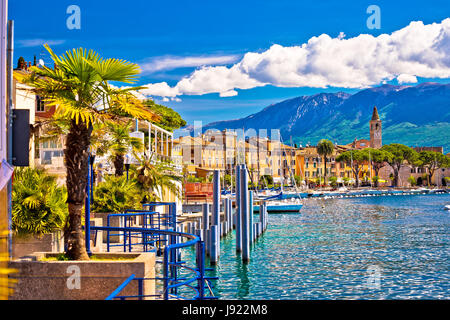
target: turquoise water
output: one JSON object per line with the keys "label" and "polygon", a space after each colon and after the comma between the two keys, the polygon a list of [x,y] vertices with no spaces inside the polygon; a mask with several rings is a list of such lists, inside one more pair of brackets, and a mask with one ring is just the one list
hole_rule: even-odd
{"label": "turquoise water", "polygon": [[[450,299],[450,266],[449,262],[450,212],[443,209],[444,205],[450,204],[450,194],[438,195],[392,196],[346,199],[308,200],[300,214],[289,214],[269,215],[269,226],[266,232],[252,247],[251,262],[247,265],[243,264],[240,257],[236,255],[234,235],[230,234],[221,241],[221,256],[218,265],[208,274],[220,277],[215,283],[214,292],[221,299]],[[192,258],[192,251],[186,254]]]}

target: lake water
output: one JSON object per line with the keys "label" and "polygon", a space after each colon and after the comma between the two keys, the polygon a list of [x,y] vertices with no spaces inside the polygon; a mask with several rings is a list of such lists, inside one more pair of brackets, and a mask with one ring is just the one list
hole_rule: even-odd
{"label": "lake water", "polygon": [[[219,263],[208,275],[220,277],[215,282],[214,293],[221,299],[450,299],[450,268],[449,251],[450,229],[450,212],[443,209],[445,204],[450,204],[450,194],[431,195],[387,196],[359,198],[307,200],[300,214],[269,214],[269,228],[252,247],[250,264],[244,264],[236,253],[234,235],[230,234],[221,241],[221,254]],[[187,255],[192,257],[191,251]]]}

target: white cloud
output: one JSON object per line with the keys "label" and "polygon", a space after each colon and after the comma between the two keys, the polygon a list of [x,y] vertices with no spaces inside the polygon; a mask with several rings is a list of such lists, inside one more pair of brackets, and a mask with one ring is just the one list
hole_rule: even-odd
{"label": "white cloud", "polygon": [[16,40],[19,46],[24,47],[29,47],[44,46],[42,45],[47,44],[50,46],[60,45],[66,42],[64,41],[66,40],[55,40],[35,39],[25,39],[23,40]]}
{"label": "white cloud", "polygon": [[234,55],[213,55],[208,56],[202,55],[204,56],[195,56],[185,57],[169,56],[157,57],[150,59],[150,61],[140,64],[143,73],[150,73],[165,70],[171,70],[184,67],[197,67],[211,65],[221,65],[233,63],[238,60],[238,56]]}
{"label": "white cloud", "polygon": [[228,91],[220,93],[220,97],[230,97],[238,95],[238,92],[234,90],[229,90],[231,91]]}
{"label": "white cloud", "polygon": [[345,38],[345,33],[340,33],[335,39],[326,34],[310,38],[307,42],[297,46],[286,47],[275,44],[262,53],[247,52],[241,60],[230,67],[222,66],[214,66],[202,67],[181,80],[172,88],[164,82],[147,85],[146,94],[167,97],[175,97],[181,95],[201,95],[209,93],[218,93],[222,97],[238,94],[235,89],[248,89],[260,86],[271,85],[281,87],[312,87],[323,88],[327,87],[364,88],[397,78],[398,82],[417,82],[417,77],[434,78],[450,78],[450,17],[441,22],[425,25],[420,21],[412,22],[407,26],[390,34],[382,34],[376,37],[365,33],[352,38]]}
{"label": "white cloud", "polygon": [[417,81],[418,81],[416,76],[412,75],[404,74],[402,74],[397,77],[397,80],[399,84],[408,83],[417,83]]}

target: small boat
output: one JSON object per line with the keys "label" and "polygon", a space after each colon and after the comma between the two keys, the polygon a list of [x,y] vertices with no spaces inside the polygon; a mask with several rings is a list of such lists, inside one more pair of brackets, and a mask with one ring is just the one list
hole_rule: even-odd
{"label": "small boat", "polygon": [[[286,199],[284,200],[274,200],[268,201],[267,208],[267,212],[270,213],[299,213],[301,209],[303,206],[303,204],[300,199]],[[254,206],[254,213],[259,213],[259,206]]]}
{"label": "small boat", "polygon": [[444,208],[446,210],[450,210],[450,205],[445,205]]}

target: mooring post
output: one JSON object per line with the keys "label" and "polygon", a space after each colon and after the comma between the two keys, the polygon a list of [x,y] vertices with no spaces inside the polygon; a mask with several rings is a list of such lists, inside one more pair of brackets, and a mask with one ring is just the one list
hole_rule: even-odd
{"label": "mooring post", "polygon": [[268,202],[264,203],[264,222],[263,231],[267,229],[267,224],[269,220],[269,211],[267,211],[267,203]]}
{"label": "mooring post", "polygon": [[217,225],[220,229],[220,172],[219,170],[215,170],[213,174],[213,197],[212,214],[211,225]]}
{"label": "mooring post", "polygon": [[250,259],[250,242],[249,221],[250,223],[249,214],[249,201],[248,182],[247,169],[245,165],[241,169],[240,183],[241,183],[240,189],[241,193],[240,197],[241,213],[241,223],[242,245],[242,258],[244,263],[247,263]]}
{"label": "mooring post", "polygon": [[232,232],[233,228],[233,219],[232,204],[232,200],[230,199],[228,199],[228,207],[229,223],[229,232]]}
{"label": "mooring post", "polygon": [[254,239],[253,234],[254,234],[253,229],[253,191],[249,191],[248,195],[249,197],[249,213],[248,211],[249,219],[249,237],[251,244],[254,240],[252,239]]}
{"label": "mooring post", "polygon": [[203,212],[202,219],[202,229],[204,230],[208,230],[209,228],[209,204],[207,203],[203,203],[202,208],[202,214]]}
{"label": "mooring post", "polygon": [[219,257],[220,244],[219,233],[219,226],[217,225],[212,225],[210,231],[210,261],[211,265],[213,265],[217,264]]}
{"label": "mooring post", "polygon": [[241,165],[237,165],[236,168],[236,216],[235,220],[236,232],[236,252],[241,252],[242,248],[241,235],[241,207],[242,207],[240,203],[241,189],[241,182],[240,184],[241,176]]}
{"label": "mooring post", "polygon": [[261,201],[259,207],[259,222],[263,223],[264,221],[264,206],[265,202],[263,201]]}

